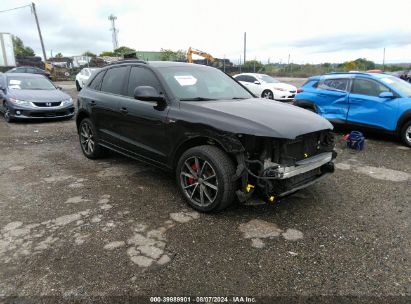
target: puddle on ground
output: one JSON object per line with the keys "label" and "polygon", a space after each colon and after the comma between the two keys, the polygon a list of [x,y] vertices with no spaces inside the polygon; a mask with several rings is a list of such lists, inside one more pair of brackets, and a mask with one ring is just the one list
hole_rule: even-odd
{"label": "puddle on ground", "polygon": [[[76,245],[81,245],[85,243],[90,236],[90,234],[81,233],[80,231],[83,225],[97,224],[103,216],[102,214],[94,214],[101,212],[99,208],[93,209],[86,209],[75,213],[63,215],[55,218],[38,223],[32,223],[26,224],[21,221],[13,221],[4,226],[0,231],[0,262],[8,263],[23,256],[28,256],[38,254],[45,250],[58,248],[71,241]],[[66,200],[66,203],[79,203],[85,201],[82,197],[76,196]],[[104,196],[99,199],[106,199],[108,196]],[[108,205],[107,201],[102,205]]]}
{"label": "puddle on ground", "polygon": [[402,182],[411,179],[411,174],[397,170],[389,169],[382,167],[375,167],[371,166],[363,165],[354,159],[352,159],[345,162],[337,163],[335,168],[342,170],[352,170],[357,173],[364,174],[371,177],[375,179],[382,180],[398,182]]}
{"label": "puddle on ground", "polygon": [[181,211],[183,212],[170,213],[170,219],[163,222],[164,223],[160,226],[150,230],[148,228],[149,226],[143,223],[135,223],[132,228],[133,234],[126,240],[114,241],[107,243],[103,248],[107,250],[113,250],[127,246],[126,253],[134,264],[142,268],[146,268],[155,265],[163,265],[168,263],[171,261],[170,254],[165,250],[166,244],[166,232],[177,224],[175,223],[183,224],[199,218],[200,214],[196,212]]}
{"label": "puddle on ground", "polygon": [[303,238],[303,234],[301,231],[294,229],[286,229],[285,233],[284,230],[278,227],[278,225],[263,220],[257,219],[253,219],[246,223],[240,224],[238,228],[243,235],[244,239],[251,239],[251,246],[260,249],[265,247],[265,243],[262,239],[273,239],[279,237],[280,235],[285,239],[289,241],[295,241]]}

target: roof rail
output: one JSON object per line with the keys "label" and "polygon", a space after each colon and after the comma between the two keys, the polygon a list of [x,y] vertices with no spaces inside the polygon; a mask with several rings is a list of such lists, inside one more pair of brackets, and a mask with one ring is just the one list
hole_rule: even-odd
{"label": "roof rail", "polygon": [[109,65],[113,65],[127,63],[138,63],[147,64],[149,63],[143,60],[131,59],[122,59],[124,60],[115,61],[110,63]]}
{"label": "roof rail", "polygon": [[363,74],[367,75],[372,74],[372,72],[368,72],[354,71],[351,71],[347,72],[330,72],[323,75],[331,75],[346,74]]}

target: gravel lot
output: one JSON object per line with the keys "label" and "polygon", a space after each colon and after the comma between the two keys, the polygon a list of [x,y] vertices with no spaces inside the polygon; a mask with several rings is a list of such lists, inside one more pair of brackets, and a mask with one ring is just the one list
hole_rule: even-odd
{"label": "gravel lot", "polygon": [[[365,150],[361,153],[338,148],[337,170],[332,176],[273,205],[236,206],[216,215],[199,214],[187,207],[178,193],[172,177],[153,167],[116,155],[97,161],[87,160],[80,151],[74,120],[8,124],[0,120],[0,297],[50,295],[68,298],[79,296],[162,296],[166,295],[187,296],[357,296],[364,298],[377,295],[383,303],[411,300],[410,254],[411,150],[391,138],[367,138]],[[72,83],[58,83],[75,99],[77,94]],[[298,80],[292,82],[300,86],[305,80]]]}

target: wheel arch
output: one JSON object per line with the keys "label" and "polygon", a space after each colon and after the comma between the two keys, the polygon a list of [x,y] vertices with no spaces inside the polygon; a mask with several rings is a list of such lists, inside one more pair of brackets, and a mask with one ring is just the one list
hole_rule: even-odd
{"label": "wheel arch", "polygon": [[314,110],[315,110],[316,113],[319,113],[317,105],[313,102],[308,100],[297,100],[292,103],[296,106],[300,107],[305,109],[310,108]]}
{"label": "wheel arch", "polygon": [[[233,154],[239,150],[243,150],[244,149],[240,141],[234,143],[233,139],[227,141],[227,138],[220,138],[204,135],[199,135],[197,136],[188,138],[178,145],[178,146],[173,153],[171,159],[172,163],[171,164],[172,168],[175,169],[177,165],[178,161],[183,153],[189,149],[197,146],[206,145],[210,145],[215,146],[219,148],[223,151],[227,153],[231,159],[235,161],[235,158]],[[240,143],[241,147],[238,146]]]}
{"label": "wheel arch", "polygon": [[403,127],[406,122],[411,121],[411,109],[406,111],[400,116],[400,118],[398,120],[396,130],[397,135],[400,135]]}
{"label": "wheel arch", "polygon": [[90,116],[85,110],[81,110],[77,113],[76,120],[76,126],[78,131],[78,129],[80,124],[83,119],[91,117]]}

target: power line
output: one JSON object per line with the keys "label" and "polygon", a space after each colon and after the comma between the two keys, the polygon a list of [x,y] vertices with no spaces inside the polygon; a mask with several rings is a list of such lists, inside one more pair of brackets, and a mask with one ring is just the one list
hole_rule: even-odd
{"label": "power line", "polygon": [[31,7],[31,4],[27,5],[22,6],[9,9],[3,10],[0,11],[0,13],[11,11],[27,7]]}

